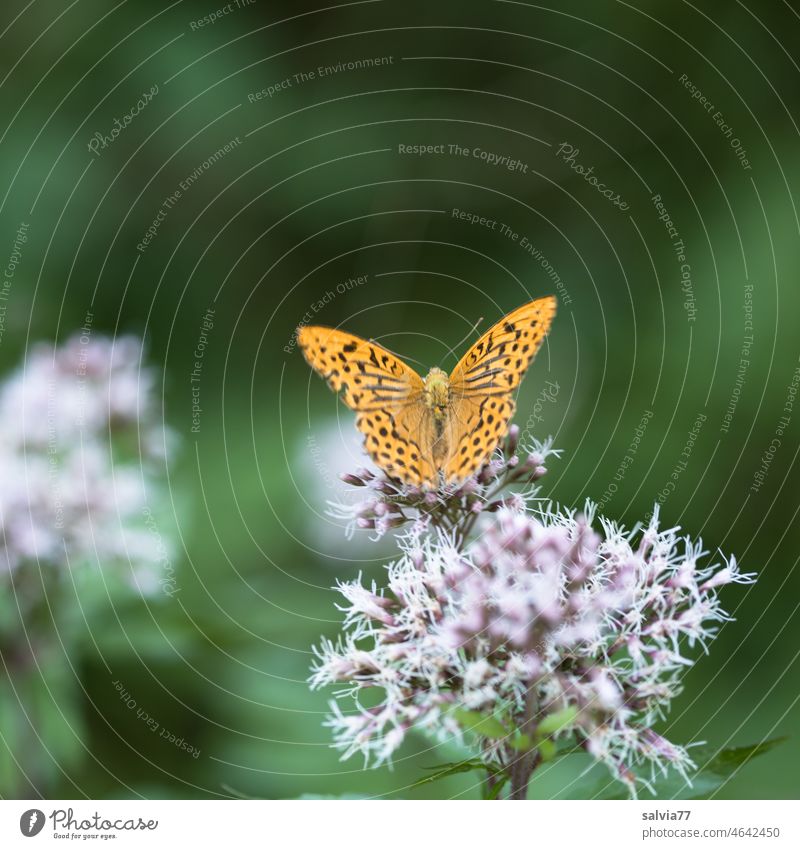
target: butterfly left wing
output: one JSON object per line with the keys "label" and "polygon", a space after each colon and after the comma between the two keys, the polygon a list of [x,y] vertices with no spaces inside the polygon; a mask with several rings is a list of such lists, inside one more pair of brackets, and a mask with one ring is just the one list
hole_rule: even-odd
{"label": "butterfly left wing", "polygon": [[410,484],[435,486],[438,476],[433,460],[429,435],[432,429],[426,425],[427,412],[422,402],[424,383],[415,371],[382,346],[352,334],[326,327],[306,326],[298,331],[298,343],[307,362],[340,396],[346,405],[357,412],[356,425],[365,437],[365,448],[376,464],[391,476]]}
{"label": "butterfly left wing", "polygon": [[511,393],[517,387],[547,334],[556,311],[556,298],[551,296],[532,301],[511,312],[485,332],[456,366],[450,376],[451,406],[449,420],[449,457],[442,468],[447,481],[460,481],[471,475],[484,464],[506,434],[515,406]]}
{"label": "butterfly left wing", "polygon": [[299,329],[297,339],[306,360],[313,369],[324,378],[335,392],[341,392],[341,398],[347,406],[356,411],[368,411],[400,406],[423,391],[423,382],[417,373],[393,354],[378,344],[339,330],[318,326],[307,326]]}
{"label": "butterfly left wing", "polygon": [[356,425],[364,435],[364,447],[375,463],[390,476],[415,486],[437,488],[439,479],[437,466],[434,461],[433,444],[435,435],[429,412],[421,402],[411,402],[401,406],[357,413]]}

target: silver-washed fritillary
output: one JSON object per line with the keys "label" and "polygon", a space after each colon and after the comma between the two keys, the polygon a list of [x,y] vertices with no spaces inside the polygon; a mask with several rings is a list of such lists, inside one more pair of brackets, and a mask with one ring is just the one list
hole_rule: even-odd
{"label": "silver-washed fritillary", "polygon": [[346,405],[357,412],[356,425],[365,436],[365,448],[376,464],[392,477],[417,486],[436,488],[442,483],[460,483],[484,465],[507,432],[516,405],[512,395],[545,338],[556,311],[556,298],[549,296],[529,302],[505,316],[478,339],[449,375],[434,366],[424,379],[382,346],[345,332],[321,326],[305,326],[298,330],[298,342],[307,361],[340,396]]}

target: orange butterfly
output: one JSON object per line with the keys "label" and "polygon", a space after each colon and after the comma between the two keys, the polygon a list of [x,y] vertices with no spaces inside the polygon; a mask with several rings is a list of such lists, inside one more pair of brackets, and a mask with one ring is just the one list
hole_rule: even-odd
{"label": "orange butterfly", "polygon": [[307,362],[341,395],[346,405],[357,412],[356,425],[365,437],[365,448],[376,464],[390,476],[412,485],[436,488],[440,485],[440,474],[446,483],[460,483],[484,465],[505,435],[516,406],[511,392],[517,387],[548,332],[556,310],[556,298],[551,296],[534,300],[512,311],[483,334],[448,375],[434,366],[424,379],[382,346],[345,332],[320,326],[300,327],[297,339]]}

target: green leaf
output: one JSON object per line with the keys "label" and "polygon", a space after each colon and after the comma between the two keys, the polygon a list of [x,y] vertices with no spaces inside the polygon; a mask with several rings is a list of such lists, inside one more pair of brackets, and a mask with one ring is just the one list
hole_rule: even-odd
{"label": "green leaf", "polygon": [[456,708],[452,713],[462,727],[481,736],[493,739],[501,739],[509,736],[509,732],[498,719],[490,715],[484,715],[477,711]]}
{"label": "green leaf", "polygon": [[544,739],[539,742],[537,746],[542,762],[547,762],[553,760],[556,756],[557,752],[557,748],[554,742],[548,739]]}
{"label": "green leaf", "polygon": [[464,761],[444,764],[425,768],[431,770],[435,770],[434,773],[419,780],[411,786],[416,787],[446,778],[455,775],[478,770],[489,772],[496,775],[502,775],[502,771],[495,767],[486,764],[477,758]]}
{"label": "green leaf", "polygon": [[[703,771],[709,770],[717,774],[728,776],[751,759],[764,754],[788,740],[785,736],[763,741],[749,746],[728,748],[720,751],[703,765]],[[696,762],[701,763],[703,758],[697,753],[694,758]],[[699,752],[708,752],[711,747],[705,747]]]}
{"label": "green leaf", "polygon": [[[434,770],[433,774],[420,779],[410,786],[416,787],[456,775],[476,771],[481,771],[491,775],[498,779],[498,783],[502,785],[508,780],[508,776],[502,768],[492,764],[488,764],[477,758],[473,758],[459,762],[449,763],[424,768],[430,770]],[[490,795],[485,798],[494,798],[494,795]],[[503,788],[499,787],[496,792]]]}
{"label": "green leaf", "polygon": [[570,745],[568,749],[559,750],[559,747],[554,740],[546,737],[535,742],[527,735],[518,733],[509,742],[509,746],[513,749],[520,752],[528,752],[535,748],[539,751],[540,757],[542,762],[548,762],[553,760],[557,757],[567,754],[574,750],[574,745]]}
{"label": "green leaf", "polygon": [[484,791],[482,795],[484,800],[496,800],[510,779],[509,775],[505,773],[496,777],[497,779],[494,785],[490,789],[486,790],[486,785],[484,785]]}
{"label": "green leaf", "polygon": [[569,706],[565,708],[549,715],[539,723],[537,731],[540,737],[549,737],[571,726],[576,718],[578,713],[577,709],[573,706]]}
{"label": "green leaf", "polygon": [[[787,739],[775,738],[748,746],[731,748],[719,751],[709,746],[693,748],[690,752],[699,769],[689,775],[691,786],[677,773],[671,770],[667,775],[658,777],[651,783],[656,795],[652,798],[667,799],[706,799],[718,789],[739,769],[746,765],[750,759],[765,754]],[[608,774],[603,775],[599,763],[587,775],[586,779],[570,788],[569,798],[598,799],[625,799],[629,797],[627,789]],[[642,798],[650,797],[649,792],[642,790]],[[649,774],[642,773],[649,779]]]}
{"label": "green leaf", "polygon": [[697,799],[705,798],[712,792],[724,784],[727,779],[754,758],[765,754],[786,741],[788,737],[778,737],[747,746],[734,747],[715,752],[713,748],[706,746],[692,752],[693,759],[698,765],[698,771],[691,777],[693,785],[690,798]]}
{"label": "green leaf", "polygon": [[531,750],[535,746],[529,735],[524,734],[518,731],[509,742],[508,740],[508,745],[516,751],[526,752]]}

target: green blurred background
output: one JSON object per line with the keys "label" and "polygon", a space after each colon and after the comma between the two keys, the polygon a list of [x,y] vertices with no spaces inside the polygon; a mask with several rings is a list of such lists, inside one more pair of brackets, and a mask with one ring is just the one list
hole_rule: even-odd
{"label": "green blurred background", "polygon": [[[167,469],[179,554],[176,597],[103,603],[52,674],[65,680],[46,697],[41,722],[65,709],[53,722],[54,756],[33,747],[28,759],[42,760],[36,787],[10,783],[3,795],[199,797],[361,793],[399,797],[478,795],[469,776],[410,790],[425,767],[453,759],[453,751],[422,739],[406,744],[392,770],[362,771],[358,758],[340,764],[322,722],[330,693],[309,693],[310,645],[339,628],[332,584],[361,572],[378,578],[389,547],[346,538],[323,510],[339,491],[336,473],[360,463],[352,419],[292,348],[292,332],[303,317],[381,340],[419,368],[456,363],[450,352],[483,316],[484,326],[533,296],[556,293],[561,305],[552,333],[520,391],[517,422],[564,451],[544,482],[544,493],[568,505],[604,498],[603,513],[630,524],[645,516],[672,479],[661,516],[761,576],[753,588],[730,587],[722,598],[736,617],[686,679],[686,690],[661,728],[673,740],[727,746],[790,734],[789,742],[749,765],[724,785],[719,797],[797,797],[800,789],[797,667],[798,405],[761,487],[751,488],[781,416],[800,353],[800,226],[797,213],[800,17],[791,4],[568,2],[358,2],[312,11],[284,2],[232,3],[214,22],[197,23],[220,7],[200,2],[10,2],[2,8],[1,230],[4,260],[23,221],[29,237],[13,284],[0,351],[3,373],[15,366],[35,339],[65,339],[92,311],[96,330],[143,334],[151,363],[163,368],[163,415],[182,440]],[[120,699],[115,680],[156,720],[201,753],[197,758],[155,736]],[[203,320],[214,309],[199,380],[200,414],[193,420],[190,379]],[[107,135],[154,85],[158,92],[106,147],[89,150],[96,133]],[[552,770],[533,782],[533,795],[552,796],[569,781]],[[579,162],[628,206],[614,205],[571,166]],[[671,478],[699,416],[705,416],[678,480]],[[746,367],[740,364],[750,297],[754,324]],[[476,149],[520,161],[515,171],[480,159]],[[400,145],[444,145],[444,153],[402,154]],[[632,461],[624,458],[647,411],[652,412]],[[454,209],[499,222],[493,229],[456,218]],[[658,194],[679,235],[659,221]],[[13,741],[15,716],[6,714],[4,736]],[[155,237],[141,241],[161,212]]]}

